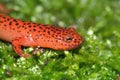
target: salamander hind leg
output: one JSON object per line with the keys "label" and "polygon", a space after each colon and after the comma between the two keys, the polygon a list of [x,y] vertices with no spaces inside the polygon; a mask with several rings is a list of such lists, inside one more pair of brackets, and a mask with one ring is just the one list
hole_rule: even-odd
{"label": "salamander hind leg", "polygon": [[27,58],[31,55],[27,54],[24,54],[22,51],[21,46],[24,42],[24,38],[20,37],[18,37],[12,40],[12,44],[13,48],[18,55],[22,57]]}

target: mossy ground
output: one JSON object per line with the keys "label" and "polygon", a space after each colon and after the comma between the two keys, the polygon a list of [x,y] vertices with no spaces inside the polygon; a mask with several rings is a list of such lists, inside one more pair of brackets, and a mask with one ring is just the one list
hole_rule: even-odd
{"label": "mossy ground", "polygon": [[[32,21],[35,22],[39,23],[52,24],[50,25],[56,24],[62,26],[67,27],[74,24],[77,28],[77,32],[83,36],[84,38],[84,43],[78,48],[71,51],[57,51],[49,49],[46,49],[44,54],[40,54],[39,52],[35,55],[27,59],[20,57],[17,56],[13,50],[11,44],[6,42],[0,41],[0,79],[7,80],[113,80],[117,78],[119,76],[120,72],[120,18],[120,1],[118,0],[58,0],[5,0],[1,0],[0,2],[5,4],[11,11],[9,14],[10,16],[24,20]],[[32,53],[32,48],[23,48],[24,53],[25,52]]]}

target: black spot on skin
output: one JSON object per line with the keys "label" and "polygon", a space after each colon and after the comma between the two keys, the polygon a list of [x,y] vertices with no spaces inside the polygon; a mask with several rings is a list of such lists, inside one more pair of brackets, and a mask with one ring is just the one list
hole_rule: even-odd
{"label": "black spot on skin", "polygon": [[50,41],[53,42],[53,40]]}
{"label": "black spot on skin", "polygon": [[56,33],[55,29],[53,32],[54,33]]}
{"label": "black spot on skin", "polygon": [[37,41],[37,38],[33,39]]}
{"label": "black spot on skin", "polygon": [[[16,46],[13,47],[16,49]],[[12,39],[12,41],[13,41],[13,40]]]}
{"label": "black spot on skin", "polygon": [[30,25],[32,23],[28,22],[27,25]]}
{"label": "black spot on skin", "polygon": [[34,31],[36,31],[35,27],[33,30]]}
{"label": "black spot on skin", "polygon": [[4,19],[7,17],[3,16]]}
{"label": "black spot on skin", "polygon": [[11,20],[9,19],[8,17],[7,21]]}
{"label": "black spot on skin", "polygon": [[30,33],[28,32],[27,32],[28,34]]}
{"label": "black spot on skin", "polygon": [[4,26],[7,26],[5,23]]}
{"label": "black spot on skin", "polygon": [[63,45],[63,43],[60,44]]}
{"label": "black spot on skin", "polygon": [[54,41],[57,42],[58,42],[58,40]]}
{"label": "black spot on skin", "polygon": [[46,32],[50,35],[50,31]]}
{"label": "black spot on skin", "polygon": [[16,32],[20,32],[22,31],[18,31]]}
{"label": "black spot on skin", "polygon": [[16,26],[20,25],[18,24],[20,23],[16,23]]}
{"label": "black spot on skin", "polygon": [[74,43],[76,43],[76,40],[74,40]]}
{"label": "black spot on skin", "polygon": [[37,38],[40,36],[36,35],[34,36]]}
{"label": "black spot on skin", "polygon": [[26,21],[21,21],[23,23]]}
{"label": "black spot on skin", "polygon": [[37,27],[35,25],[32,27]]}
{"label": "black spot on skin", "polygon": [[42,34],[39,35],[42,36]]}
{"label": "black spot on skin", "polygon": [[56,44],[53,45],[56,46]]}
{"label": "black spot on skin", "polygon": [[27,27],[31,28],[33,26],[30,25]]}
{"label": "black spot on skin", "polygon": [[15,30],[15,28],[12,29]]}
{"label": "black spot on skin", "polygon": [[49,31],[50,28],[51,27],[47,27]]}
{"label": "black spot on skin", "polygon": [[39,27],[40,29],[44,29],[40,26]]}
{"label": "black spot on skin", "polygon": [[12,25],[12,21],[11,22],[10,20],[9,25]]}
{"label": "black spot on skin", "polygon": [[57,38],[57,40],[61,40],[61,38]]}
{"label": "black spot on skin", "polygon": [[52,37],[54,37],[54,34],[52,34]]}
{"label": "black spot on skin", "polygon": [[61,34],[62,33],[58,31],[57,34]]}
{"label": "black spot on skin", "polygon": [[27,27],[24,27],[24,29],[27,29]]}
{"label": "black spot on skin", "polygon": [[41,34],[44,36],[45,36],[45,34]]}
{"label": "black spot on skin", "polygon": [[36,26],[40,26],[42,24],[36,24],[35,22]]}
{"label": "black spot on skin", "polygon": [[33,30],[30,29],[29,31],[31,32]]}
{"label": "black spot on skin", "polygon": [[67,46],[67,44],[64,44],[64,46]]}
{"label": "black spot on skin", "polygon": [[40,31],[41,30],[37,31],[40,32]]}
{"label": "black spot on skin", "polygon": [[50,42],[50,40],[47,41]]}
{"label": "black spot on skin", "polygon": [[26,25],[25,21],[23,24],[24,25]]}
{"label": "black spot on skin", "polygon": [[3,21],[6,22],[6,20]]}
{"label": "black spot on skin", "polygon": [[50,30],[53,31],[53,30],[54,29]]}
{"label": "black spot on skin", "polygon": [[46,32],[45,28],[43,31],[44,32]]}
{"label": "black spot on skin", "polygon": [[15,19],[12,20],[15,22],[17,22],[17,20]]}

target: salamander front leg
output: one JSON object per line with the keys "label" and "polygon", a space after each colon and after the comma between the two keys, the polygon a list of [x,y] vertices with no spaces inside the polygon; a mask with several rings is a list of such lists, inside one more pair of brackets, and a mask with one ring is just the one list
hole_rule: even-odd
{"label": "salamander front leg", "polygon": [[21,48],[21,44],[24,43],[24,38],[20,37],[18,37],[12,40],[12,44],[13,48],[18,55],[22,57],[27,58],[30,56],[29,54],[25,54],[23,53]]}

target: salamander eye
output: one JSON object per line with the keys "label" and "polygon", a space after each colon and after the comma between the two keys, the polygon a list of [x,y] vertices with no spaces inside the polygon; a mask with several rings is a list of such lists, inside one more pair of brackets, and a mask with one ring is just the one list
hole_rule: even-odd
{"label": "salamander eye", "polygon": [[68,42],[69,42],[73,39],[71,37],[67,37],[66,40]]}

